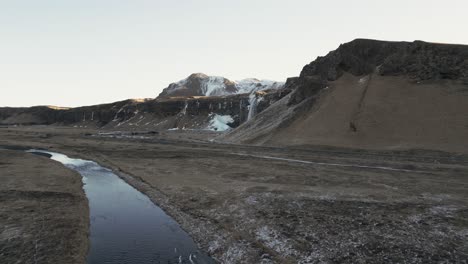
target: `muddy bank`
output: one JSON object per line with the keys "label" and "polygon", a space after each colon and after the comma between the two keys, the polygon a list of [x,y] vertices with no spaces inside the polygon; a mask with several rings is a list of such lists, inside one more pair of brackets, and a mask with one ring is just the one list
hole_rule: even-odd
{"label": "muddy bank", "polygon": [[0,263],[85,263],[88,247],[88,235],[89,221],[88,204],[82,188],[81,176],[67,169],[60,164],[49,159],[20,151],[4,150],[0,149],[0,218]]}
{"label": "muddy bank", "polygon": [[122,177],[147,195],[180,223],[205,250],[223,263],[305,263],[328,262],[352,263],[361,262],[417,263],[440,262],[461,262],[467,259],[468,249],[468,192],[468,158],[462,155],[428,150],[406,151],[374,151],[317,147],[299,150],[294,149],[239,146],[177,141],[157,137],[146,139],[121,139],[84,136],[82,131],[23,128],[9,131],[0,129],[0,144],[19,144],[52,149],[79,157],[86,157],[115,170]]}

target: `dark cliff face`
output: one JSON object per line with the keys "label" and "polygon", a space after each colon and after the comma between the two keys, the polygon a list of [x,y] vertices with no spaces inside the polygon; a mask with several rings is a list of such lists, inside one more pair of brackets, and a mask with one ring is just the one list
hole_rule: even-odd
{"label": "dark cliff face", "polygon": [[415,81],[441,80],[445,79],[456,80],[468,84],[468,46],[430,43],[420,41],[410,42],[395,42],[361,39],[357,39],[341,45],[335,50],[323,57],[319,57],[314,61],[304,67],[298,78],[290,78],[286,83],[286,88],[295,90],[288,104],[296,104],[307,98],[315,96],[318,92],[327,87],[328,81],[334,81],[338,79],[346,72],[358,76],[368,75],[374,73],[384,76],[405,76]]}
{"label": "dark cliff face", "polygon": [[[249,94],[241,94],[237,95],[204,97],[182,97],[167,99],[137,101],[139,100],[128,100],[107,104],[66,109],[56,109],[52,107],[43,106],[27,108],[0,108],[0,124],[7,125],[58,125],[112,128],[153,129],[185,128],[190,129],[207,129],[207,124],[214,115],[229,116],[234,120],[228,125],[233,128],[238,126],[247,120],[252,102]],[[275,102],[289,93],[286,89],[257,92],[258,102],[255,109],[258,114]]]}
{"label": "dark cliff face", "polygon": [[0,108],[0,124],[13,125],[17,124],[22,125],[48,125],[52,124],[69,125],[81,122],[87,122],[91,121],[95,122],[98,126],[106,124],[113,120],[117,112],[116,109],[138,103],[131,100],[124,100],[126,101],[115,102],[115,103],[81,107],[64,109],[46,106],[39,106],[27,108]]}
{"label": "dark cliff face", "polygon": [[[144,103],[124,107],[118,111],[114,120],[119,123],[126,122],[126,120],[133,119],[137,116],[143,114],[149,114],[159,123],[165,124],[159,128],[168,129],[168,128],[191,129],[206,129],[210,120],[214,115],[229,116],[234,120],[228,124],[232,129],[247,121],[251,110],[252,104],[251,95],[245,94],[237,94],[239,95],[219,96],[208,97],[204,96],[194,97],[182,97],[167,99],[152,100]],[[256,115],[261,112],[280,99],[288,94],[290,90],[273,90],[267,91],[257,92],[255,96],[259,99],[255,104]]]}
{"label": "dark cliff face", "polygon": [[416,80],[445,79],[457,79],[468,80],[468,47],[463,45],[436,44],[419,41],[411,42],[392,42],[362,39],[358,39],[342,45],[337,49],[324,57],[319,57],[314,61],[304,67],[301,73],[300,77],[311,76],[318,76],[325,80],[333,81],[339,78],[345,71],[357,76],[369,74],[377,70],[380,75],[405,75]]}

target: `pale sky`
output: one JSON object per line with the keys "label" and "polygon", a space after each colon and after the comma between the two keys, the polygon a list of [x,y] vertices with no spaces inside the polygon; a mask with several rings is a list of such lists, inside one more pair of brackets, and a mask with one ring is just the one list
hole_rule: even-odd
{"label": "pale sky", "polygon": [[180,80],[195,72],[221,76],[234,80],[251,77],[281,81],[289,77],[298,75],[304,65],[336,48],[339,44],[358,38],[370,38],[388,40],[422,40],[436,42],[468,44],[468,1],[464,0],[394,0],[390,1],[366,0],[329,0],[325,1],[303,0],[136,0],[0,0],[0,106],[21,106],[44,105],[75,106],[96,104],[134,98],[156,97],[158,93],[170,83]]}

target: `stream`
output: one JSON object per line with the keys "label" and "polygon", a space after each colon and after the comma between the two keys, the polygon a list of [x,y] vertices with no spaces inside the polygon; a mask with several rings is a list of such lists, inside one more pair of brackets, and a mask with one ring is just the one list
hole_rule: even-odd
{"label": "stream", "polygon": [[146,196],[128,184],[110,170],[101,166],[95,162],[86,160],[70,158],[62,154],[39,150],[29,150],[28,152],[49,157],[80,173],[82,177],[83,187],[89,202],[90,214],[90,246],[88,256],[88,263],[122,264],[151,263],[216,263],[211,258],[199,250],[189,235],[180,227],[176,221],[169,216]]}

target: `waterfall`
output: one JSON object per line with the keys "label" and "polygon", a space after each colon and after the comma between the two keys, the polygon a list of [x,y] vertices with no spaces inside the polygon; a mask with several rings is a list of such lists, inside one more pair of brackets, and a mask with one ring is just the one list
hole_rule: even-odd
{"label": "waterfall", "polygon": [[188,101],[185,101],[185,103],[184,107],[181,112],[182,115],[186,115],[187,110],[188,106]]}
{"label": "waterfall", "polygon": [[247,120],[251,120],[255,115],[256,114],[257,102],[257,98],[255,92],[253,92],[249,97],[249,109],[248,116]]}

